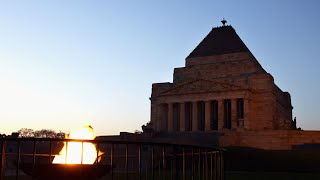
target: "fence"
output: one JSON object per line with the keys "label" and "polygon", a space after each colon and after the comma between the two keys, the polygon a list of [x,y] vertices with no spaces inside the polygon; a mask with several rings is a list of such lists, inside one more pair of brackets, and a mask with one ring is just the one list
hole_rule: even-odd
{"label": "fence", "polygon": [[[76,179],[123,180],[136,179],[143,180],[147,179],[156,180],[168,180],[172,179],[179,180],[225,180],[225,172],[224,153],[223,149],[217,148],[174,144],[145,142],[93,140],[52,139],[44,138],[1,138],[0,161],[0,180],[15,179],[15,180],[44,179],[48,180],[55,179],[63,180],[64,179]],[[78,142],[82,145],[79,151],[81,151],[81,163],[76,165],[54,164],[52,162],[55,155],[59,153],[65,143],[68,152],[68,145],[72,142]],[[97,150],[97,158],[93,164],[83,164],[83,148],[85,143],[90,143],[94,144]],[[98,155],[99,150],[104,154]]]}

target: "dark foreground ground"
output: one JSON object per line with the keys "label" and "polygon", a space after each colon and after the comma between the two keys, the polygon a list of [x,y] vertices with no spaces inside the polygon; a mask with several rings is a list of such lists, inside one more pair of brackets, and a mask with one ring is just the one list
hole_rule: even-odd
{"label": "dark foreground ground", "polygon": [[241,171],[243,172],[227,172],[226,176],[226,180],[320,180],[320,172],[316,173],[312,173],[284,172],[247,172]]}
{"label": "dark foreground ground", "polygon": [[[318,173],[304,173],[284,172],[247,172],[241,171],[243,172],[238,172],[232,171],[234,172],[227,172],[226,175],[226,180],[320,180],[320,172]],[[32,178],[28,176],[24,176],[26,177],[21,177],[18,179],[23,180],[31,180]],[[7,177],[4,179],[9,180],[16,180],[16,178],[14,177]],[[104,180],[111,179],[111,178],[107,176],[105,177],[98,179],[100,180]]]}
{"label": "dark foreground ground", "polygon": [[226,180],[294,180],[320,180],[320,149],[307,149],[285,150],[271,150],[271,151],[248,148],[231,147],[227,148],[226,155],[226,167],[227,171],[226,176]]}
{"label": "dark foreground ground", "polygon": [[[249,148],[229,147],[225,153],[226,180],[320,180],[320,149],[299,149],[288,151],[269,151]],[[166,178],[155,176],[155,180],[172,179],[171,177]],[[19,180],[30,180],[33,178],[25,176],[26,177],[19,177]],[[100,180],[111,179],[110,174],[100,178]],[[137,175],[135,174],[130,174],[131,179],[136,179]],[[143,177],[142,179],[152,179],[149,174]],[[6,177],[6,180],[17,179],[14,177]],[[114,179],[125,179],[120,177]],[[189,175],[186,179],[190,179]]]}

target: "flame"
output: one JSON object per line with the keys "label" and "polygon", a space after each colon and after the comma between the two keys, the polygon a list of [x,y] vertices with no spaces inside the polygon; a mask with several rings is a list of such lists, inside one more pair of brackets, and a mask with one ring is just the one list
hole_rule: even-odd
{"label": "flame", "polygon": [[[64,142],[64,146],[60,152],[59,155],[55,155],[55,157],[52,163],[55,164],[92,164],[96,161],[97,157],[97,155],[99,156],[103,154],[103,153],[99,151],[98,154],[94,144],[86,142],[82,143],[83,142]],[[65,138],[70,139],[92,140],[96,137],[95,136],[93,129],[91,126],[85,126],[83,127],[78,129],[70,132],[70,134]]]}

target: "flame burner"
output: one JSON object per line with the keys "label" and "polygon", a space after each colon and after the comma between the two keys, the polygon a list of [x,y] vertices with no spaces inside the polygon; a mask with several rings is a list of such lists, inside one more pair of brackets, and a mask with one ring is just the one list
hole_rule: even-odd
{"label": "flame burner", "polygon": [[[97,179],[101,177],[109,171],[106,165],[98,165],[99,161],[99,156],[104,153],[97,151],[96,146],[90,142],[82,142],[85,140],[91,140],[95,139],[95,135],[92,126],[85,126],[71,131],[66,137],[68,140],[73,139],[77,142],[64,142],[64,145],[59,154],[55,156],[52,162],[48,164],[22,164],[21,169],[28,175],[30,175],[34,178],[40,180],[44,179],[47,180],[53,180],[57,179],[62,180],[78,179],[83,180],[90,180],[95,178]],[[50,156],[49,156],[51,161],[51,154]],[[97,162],[97,164],[93,163]]]}
{"label": "flame burner", "polygon": [[110,172],[111,167],[107,165],[90,165],[82,164],[84,165],[78,164],[71,165],[69,164],[55,164],[37,165],[33,168],[33,164],[23,164],[21,168],[27,175],[33,176],[34,179],[39,180],[71,180],[75,179],[80,180],[92,180],[101,178],[101,177]]}

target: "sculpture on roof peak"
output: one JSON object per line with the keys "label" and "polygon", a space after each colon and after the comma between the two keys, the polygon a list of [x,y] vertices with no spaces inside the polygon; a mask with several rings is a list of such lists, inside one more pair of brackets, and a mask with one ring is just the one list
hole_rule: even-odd
{"label": "sculpture on roof peak", "polygon": [[221,21],[223,25],[224,27],[227,22],[224,18],[223,18],[223,20]]}

